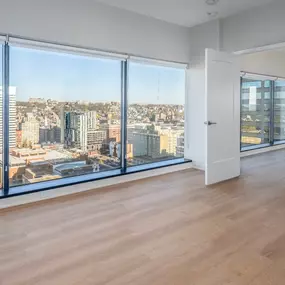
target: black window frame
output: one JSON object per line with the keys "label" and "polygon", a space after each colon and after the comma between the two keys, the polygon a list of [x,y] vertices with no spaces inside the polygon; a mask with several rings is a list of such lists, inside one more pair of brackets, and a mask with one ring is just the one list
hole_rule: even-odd
{"label": "black window frame", "polygon": [[[9,77],[10,59],[10,47],[9,36],[5,34],[6,40],[2,45],[3,49],[2,56],[3,63],[2,68],[3,89],[2,93],[3,99],[3,114],[1,114],[3,119],[3,154],[2,177],[3,185],[2,192],[0,189],[0,199],[53,189],[60,187],[64,187],[77,184],[95,181],[103,179],[132,174],[134,173],[191,162],[189,159],[181,158],[166,160],[137,166],[127,167],[126,145],[127,143],[127,123],[128,91],[128,85],[129,75],[128,73],[130,57],[121,60],[121,161],[120,168],[102,172],[90,174],[85,174],[77,176],[64,178],[42,182],[38,182],[31,184],[26,184],[10,187],[9,182],[9,91],[10,81]],[[43,45],[64,46],[70,48],[79,49],[83,47],[78,47],[55,43],[52,43],[19,37],[20,40],[37,42]],[[186,85],[185,87],[185,103],[186,101]],[[91,51],[96,52],[96,50],[87,48]],[[168,62],[165,61],[166,67]],[[155,61],[151,64],[155,65]],[[98,51],[99,53],[105,51]]]}
{"label": "black window frame", "polygon": [[240,151],[243,152],[250,151],[258,149],[266,148],[274,146],[279,145],[285,144],[285,140],[280,141],[276,141],[275,138],[275,102],[276,98],[275,97],[276,89],[275,82],[281,79],[285,81],[285,79],[284,79],[280,77],[261,74],[257,74],[249,72],[242,71],[241,73],[240,80],[240,97],[241,107],[242,105],[242,98],[243,92],[242,88],[243,84],[243,77],[248,74],[252,76],[251,77],[254,81],[254,76],[258,77],[257,78],[256,80],[260,80],[260,77],[265,77],[262,79],[270,82],[269,90],[270,98],[270,103],[269,107],[270,111],[269,115],[270,119],[269,130],[269,143],[266,143],[262,144],[243,147],[242,144],[242,108],[240,108]]}

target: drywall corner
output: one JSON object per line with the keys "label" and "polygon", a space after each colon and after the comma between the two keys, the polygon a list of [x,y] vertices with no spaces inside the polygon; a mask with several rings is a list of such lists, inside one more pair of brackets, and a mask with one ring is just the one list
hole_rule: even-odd
{"label": "drywall corner", "polygon": [[191,28],[189,29],[190,49],[190,64],[193,66],[199,66],[204,63],[205,59],[205,48],[211,48],[216,50],[220,50],[221,46],[221,36],[220,29],[221,24],[219,19],[217,19]]}
{"label": "drywall corner", "polygon": [[187,127],[187,138],[185,148],[185,157],[191,159],[193,163],[193,167],[204,170],[205,162],[205,128],[204,124],[205,116],[205,68],[203,63],[199,64],[191,65],[187,71],[187,95],[186,106],[187,122],[185,126]]}

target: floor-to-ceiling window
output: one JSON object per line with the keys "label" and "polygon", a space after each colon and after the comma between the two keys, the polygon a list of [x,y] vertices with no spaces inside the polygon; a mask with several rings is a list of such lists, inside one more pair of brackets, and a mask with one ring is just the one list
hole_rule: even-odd
{"label": "floor-to-ceiling window", "polygon": [[271,84],[272,84],[270,80],[265,80],[255,79],[253,76],[248,78],[242,78],[241,91],[241,147],[243,150],[267,145],[270,144],[270,133],[272,130],[270,129],[271,121],[271,114],[272,110],[271,105]]}
{"label": "floor-to-ceiling window", "polygon": [[285,79],[271,76],[267,76],[255,74],[244,73],[241,79],[241,150],[248,150],[261,147],[271,146],[277,144],[285,143]]}
{"label": "floor-to-ceiling window", "polygon": [[[144,62],[137,62],[125,55],[87,49],[27,40],[12,37],[4,40],[5,44],[3,55],[0,59],[1,66],[5,72],[5,76],[1,76],[0,136],[1,152],[1,189],[4,183],[4,190],[1,194],[0,198],[13,195],[114,176],[161,166],[184,162],[184,139],[185,65],[178,63],[159,62],[151,60]],[[4,109],[4,102],[10,102],[8,107]],[[4,140],[3,129],[6,135]],[[2,115],[2,111],[8,110]]]}
{"label": "floor-to-ceiling window", "polygon": [[285,142],[285,79],[279,79],[274,82],[274,140],[276,143]]}
{"label": "floor-to-ceiling window", "polygon": [[118,146],[120,142],[121,78],[121,62],[117,60],[104,59],[74,54],[18,47],[10,47],[10,106],[9,129],[10,166],[9,173],[10,186],[14,186],[50,180],[111,170],[120,167],[120,155]]}
{"label": "floor-to-ceiling window", "polygon": [[133,166],[184,157],[184,115],[185,93],[185,70],[182,68],[166,67],[148,63],[134,62],[131,61],[129,65],[129,82],[127,124],[127,156],[128,166]]}

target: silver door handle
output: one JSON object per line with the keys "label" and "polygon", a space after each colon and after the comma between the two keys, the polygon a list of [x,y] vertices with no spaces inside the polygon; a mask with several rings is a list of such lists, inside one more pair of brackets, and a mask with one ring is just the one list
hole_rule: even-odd
{"label": "silver door handle", "polygon": [[218,124],[216,122],[206,121],[203,123],[208,126]]}

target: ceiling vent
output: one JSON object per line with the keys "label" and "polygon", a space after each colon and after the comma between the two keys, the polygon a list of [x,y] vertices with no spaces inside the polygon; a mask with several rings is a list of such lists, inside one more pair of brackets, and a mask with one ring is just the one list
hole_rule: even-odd
{"label": "ceiling vent", "polygon": [[211,6],[215,5],[220,1],[218,0],[206,0],[205,2],[206,4]]}

